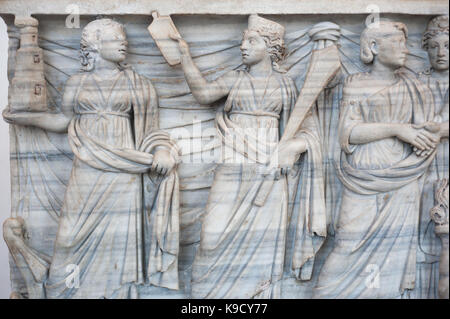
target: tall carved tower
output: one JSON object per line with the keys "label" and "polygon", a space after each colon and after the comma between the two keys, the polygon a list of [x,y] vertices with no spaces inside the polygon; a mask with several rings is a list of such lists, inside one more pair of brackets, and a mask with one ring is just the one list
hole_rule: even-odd
{"label": "tall carved tower", "polygon": [[42,112],[47,110],[47,98],[46,85],[44,75],[43,52],[38,45],[38,21],[30,16],[25,18],[15,18],[15,24],[20,30],[20,47],[17,51],[16,56],[15,73],[10,88],[9,101],[11,112]]}

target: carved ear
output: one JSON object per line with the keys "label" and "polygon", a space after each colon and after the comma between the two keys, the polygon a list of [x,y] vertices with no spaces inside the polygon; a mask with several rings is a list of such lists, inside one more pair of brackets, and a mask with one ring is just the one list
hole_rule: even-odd
{"label": "carved ear", "polygon": [[361,40],[360,55],[361,61],[366,64],[368,64],[372,63],[374,58],[374,54],[372,48],[372,42],[374,41],[370,41],[370,42],[364,39]]}
{"label": "carved ear", "polygon": [[375,39],[372,39],[370,42],[370,49],[373,55],[376,56],[378,53],[378,46]]}

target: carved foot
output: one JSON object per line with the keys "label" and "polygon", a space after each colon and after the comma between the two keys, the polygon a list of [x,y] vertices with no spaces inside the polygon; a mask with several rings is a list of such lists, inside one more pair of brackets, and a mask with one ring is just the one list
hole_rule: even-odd
{"label": "carved foot", "polygon": [[20,293],[16,292],[12,292],[10,295],[10,299],[24,299]]}
{"label": "carved foot", "polygon": [[[45,293],[43,284],[47,276],[50,263],[48,257],[38,253],[28,246],[25,240],[25,221],[19,217],[17,218],[10,218],[5,221],[3,225],[3,235],[13,259],[20,271],[25,281],[30,299],[36,299],[45,298]],[[22,297],[15,292],[13,292],[10,297],[14,299],[21,298]]]}

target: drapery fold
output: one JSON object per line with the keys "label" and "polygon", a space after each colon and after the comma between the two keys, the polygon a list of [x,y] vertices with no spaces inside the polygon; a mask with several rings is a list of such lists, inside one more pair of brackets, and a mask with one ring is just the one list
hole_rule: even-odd
{"label": "drapery fold", "polygon": [[[150,284],[171,289],[178,289],[179,216],[179,186],[178,175],[175,168],[164,177],[150,171],[153,161],[153,153],[164,148],[179,163],[179,150],[168,134],[159,130],[158,107],[158,97],[150,81],[130,69],[123,69],[111,89],[111,94],[115,94],[111,102],[101,99],[101,92],[79,90],[74,109],[75,113],[68,130],[69,143],[75,156],[72,172],[65,198],[49,278],[46,284],[48,298],[133,298],[138,296],[138,286]],[[80,274],[80,286],[75,289],[66,287],[67,274],[66,269],[67,262],[78,266]],[[81,82],[95,81],[91,74],[85,73]]]}

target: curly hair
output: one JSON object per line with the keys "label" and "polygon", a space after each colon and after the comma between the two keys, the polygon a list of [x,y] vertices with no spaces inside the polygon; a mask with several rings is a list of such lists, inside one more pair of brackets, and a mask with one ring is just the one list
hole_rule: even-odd
{"label": "curly hair", "polygon": [[281,71],[279,64],[286,56],[286,49],[283,36],[282,38],[279,33],[275,32],[271,32],[266,30],[254,29],[249,29],[244,32],[244,34],[249,31],[254,31],[258,33],[264,40],[268,49],[268,52],[271,58],[274,69]]}
{"label": "curly hair", "polygon": [[99,54],[99,48],[102,39],[101,36],[104,31],[108,29],[114,29],[116,28],[122,32],[125,32],[122,24],[109,18],[100,18],[89,23],[85,26],[82,32],[80,44],[80,57],[82,68],[81,66],[82,71],[86,71],[87,72],[92,71],[95,67],[95,62]]}
{"label": "curly hair", "polygon": [[406,39],[408,36],[408,30],[405,24],[400,22],[384,21],[380,21],[376,24],[372,24],[368,26],[362,33],[360,39],[360,58],[363,63],[368,64],[373,63],[374,56],[370,46],[371,41],[375,40],[378,38],[385,37],[390,35],[397,31],[402,31]]}
{"label": "curly hair", "polygon": [[443,15],[441,16],[437,16],[430,20],[424,33],[422,37],[422,48],[426,50],[428,50],[428,41],[432,38],[440,34],[444,34],[448,36],[449,34],[449,16],[447,15]]}

